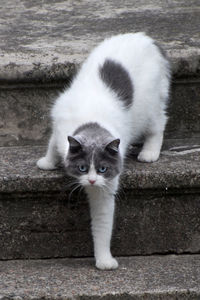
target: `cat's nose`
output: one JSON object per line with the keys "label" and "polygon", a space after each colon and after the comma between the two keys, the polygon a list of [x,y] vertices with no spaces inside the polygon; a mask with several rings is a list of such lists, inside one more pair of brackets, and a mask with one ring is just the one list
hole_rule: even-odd
{"label": "cat's nose", "polygon": [[89,180],[89,183],[93,185],[96,181],[94,180]]}

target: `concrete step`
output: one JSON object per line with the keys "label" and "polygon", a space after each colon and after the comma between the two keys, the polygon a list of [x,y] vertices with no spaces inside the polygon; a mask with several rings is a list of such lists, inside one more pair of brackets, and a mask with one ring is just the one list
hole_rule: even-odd
{"label": "concrete step", "polygon": [[127,0],[122,4],[119,0],[101,1],[96,0],[92,1],[86,0],[82,3],[62,0],[50,0],[41,4],[31,0],[27,3],[14,0],[2,0],[0,15],[1,24],[0,39],[1,56],[0,67],[1,81],[14,82],[38,82],[65,81],[66,77],[70,76],[76,64],[80,64],[92,48],[104,38],[118,33],[144,31],[162,43],[173,62],[175,74],[183,77],[189,74],[194,76],[199,74],[199,56],[200,52],[199,27],[199,19],[200,9],[198,0],[192,0],[188,3],[184,0],[165,2],[161,0],[147,0],[142,2]]}
{"label": "concrete step", "polygon": [[112,271],[100,271],[95,269],[93,259],[65,259],[10,261],[0,262],[0,300],[27,299],[31,299],[78,300],[91,300],[95,299],[110,300],[125,300],[129,299],[138,300],[196,300],[200,299],[200,255],[168,255],[164,256],[145,256],[119,258],[120,265],[118,270]]}
{"label": "concrete step", "polygon": [[41,4],[32,0],[27,3],[14,0],[3,0],[0,15],[1,28],[0,35],[0,146],[38,145],[46,143],[50,129],[48,117],[52,101],[69,81],[92,48],[106,37],[119,33],[128,32],[145,31],[159,42],[166,51],[172,63],[172,69],[173,73],[171,102],[169,110],[170,118],[165,137],[172,138],[181,138],[200,137],[200,72],[200,36],[199,27],[200,9],[198,0],[186,1],[182,0],[176,1],[147,0],[142,2],[126,0],[122,5],[119,0],[99,1],[70,2],[65,0],[50,0]]}
{"label": "concrete step", "polygon": [[[189,142],[184,140],[169,145],[167,141],[159,161],[151,164],[137,163],[135,154],[139,149],[132,147],[124,172],[121,177],[121,189],[116,201],[116,215],[112,247],[113,254],[118,256],[137,255],[144,255],[156,253],[200,253],[200,145],[194,140]],[[36,168],[35,162],[45,151],[45,147],[25,147],[0,147],[0,259],[71,257],[93,256],[93,249],[90,231],[90,219],[87,201],[84,194],[79,191],[72,192],[71,179],[65,176],[62,168],[56,171],[42,171]]]}

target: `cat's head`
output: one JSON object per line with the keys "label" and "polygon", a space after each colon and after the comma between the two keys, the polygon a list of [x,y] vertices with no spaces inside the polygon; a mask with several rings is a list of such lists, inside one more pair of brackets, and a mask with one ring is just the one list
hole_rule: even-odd
{"label": "cat's head", "polygon": [[120,153],[119,152],[119,148],[120,140],[110,137],[106,137],[104,141],[97,136],[92,138],[79,135],[73,136],[68,136],[69,146],[69,150],[66,158],[65,163],[66,170],[68,175],[75,177],[82,186],[101,187],[107,186],[109,182],[117,176],[121,171],[122,166]]}

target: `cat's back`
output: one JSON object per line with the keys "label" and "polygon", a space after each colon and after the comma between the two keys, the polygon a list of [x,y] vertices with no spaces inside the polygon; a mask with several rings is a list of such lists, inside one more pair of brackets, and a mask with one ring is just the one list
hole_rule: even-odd
{"label": "cat's back", "polygon": [[[128,33],[117,35],[105,40],[94,49],[83,64],[69,89],[60,96],[53,108],[52,113],[53,120],[65,120],[69,123],[75,126],[92,121],[110,125],[114,128],[118,128],[122,123],[127,128],[127,122],[134,119],[137,120],[137,116],[141,114],[141,108],[146,107],[145,98],[142,94],[147,94],[145,90],[158,89],[163,87],[160,85],[165,85],[168,90],[167,84],[161,84],[157,79],[158,77],[160,82],[161,75],[167,77],[167,61],[155,43],[154,40],[142,33]],[[151,102],[149,99],[149,106],[155,106],[153,96]],[[133,108],[133,112],[129,113],[131,107]]]}
{"label": "cat's back", "polygon": [[158,58],[164,58],[155,44],[153,39],[147,36],[142,32],[137,33],[132,33],[120,34],[107,39],[106,39],[95,48],[91,53],[88,58],[83,65],[83,71],[87,68],[96,69],[99,65],[104,63],[106,59],[111,59],[116,61],[120,63],[129,70],[135,66],[135,69],[139,67],[141,69],[144,62],[148,61],[152,61]]}
{"label": "cat's back", "polygon": [[[130,49],[134,49],[140,40],[141,48],[145,48],[143,44],[147,44],[151,42],[151,39],[147,37],[142,33],[137,33],[135,34],[129,33],[127,34],[122,34],[106,39],[96,47],[93,50],[83,64],[78,73],[75,77],[70,88],[60,95],[55,104],[52,111],[53,118],[70,118],[78,116],[83,122],[85,119],[92,120],[109,119],[114,115],[119,119],[125,114],[127,113],[127,110],[123,110],[124,106],[131,104],[131,99],[133,96],[133,86],[129,79],[130,71],[130,60],[133,59],[133,53],[131,53]],[[128,97],[129,101],[118,101],[117,84],[119,84],[119,89],[123,87],[126,99]],[[122,78],[124,82],[130,82],[127,91],[125,91],[125,85],[119,83],[119,77],[114,76],[112,75],[122,73],[126,76]],[[114,60],[117,65],[112,65]],[[117,82],[113,82],[116,78]]]}
{"label": "cat's back", "polygon": [[[164,81],[170,74],[170,67],[167,59],[162,50],[153,39],[142,32],[137,33],[132,33],[120,34],[107,39],[106,39],[93,50],[81,68],[80,73],[78,78],[87,85],[93,83],[98,87],[99,82],[102,81],[99,70],[109,62],[111,67],[105,70],[110,73],[109,76],[115,78],[115,75],[123,72],[127,72],[133,84],[135,92],[140,89],[142,84],[156,82],[157,78],[164,77]],[[115,68],[117,63],[120,68]]]}

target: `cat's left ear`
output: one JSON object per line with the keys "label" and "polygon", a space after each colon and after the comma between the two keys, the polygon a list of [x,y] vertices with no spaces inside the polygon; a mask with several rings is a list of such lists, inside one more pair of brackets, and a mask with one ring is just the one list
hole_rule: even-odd
{"label": "cat's left ear", "polygon": [[114,140],[108,143],[105,148],[109,153],[113,155],[118,153],[119,151],[119,149],[120,139],[114,139]]}
{"label": "cat's left ear", "polygon": [[75,153],[81,150],[82,150],[82,146],[80,142],[75,137],[69,136],[68,137],[69,145],[70,145],[69,149],[71,153]]}

